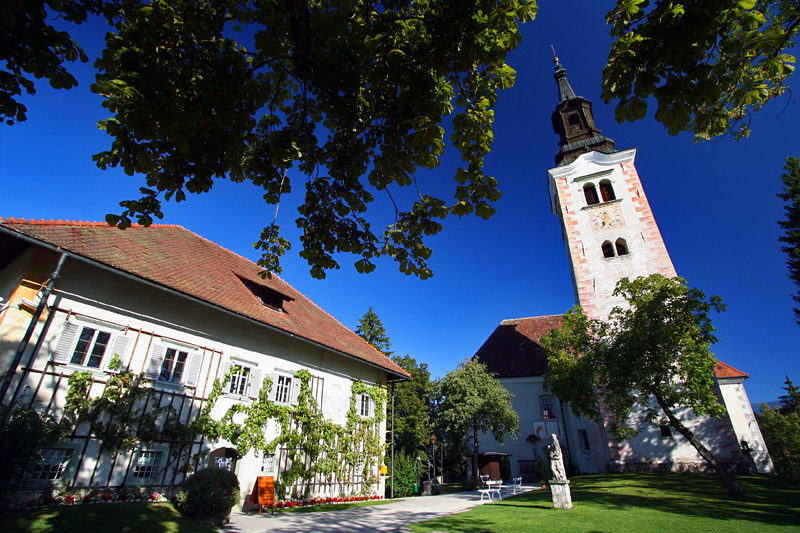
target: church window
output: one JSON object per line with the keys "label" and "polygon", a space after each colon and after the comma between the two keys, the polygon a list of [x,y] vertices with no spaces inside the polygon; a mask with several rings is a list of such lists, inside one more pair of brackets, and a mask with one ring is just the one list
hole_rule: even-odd
{"label": "church window", "polygon": [[540,396],[540,406],[542,415],[542,419],[556,419],[554,396]]}
{"label": "church window", "polygon": [[580,116],[576,113],[572,114],[568,117],[569,129],[569,133],[577,133],[581,128],[581,123]]}
{"label": "church window", "polygon": [[582,430],[578,430],[579,442],[580,447],[582,451],[591,451],[590,443],[587,430],[580,429]]}
{"label": "church window", "polygon": [[583,189],[585,198],[587,205],[594,205],[599,203],[599,198],[594,184],[590,183],[585,185]]}
{"label": "church window", "polygon": [[599,185],[602,199],[603,202],[607,202],[616,199],[613,188],[612,183],[608,180],[602,180]]}
{"label": "church window", "polygon": [[618,256],[626,255],[630,252],[628,252],[628,248],[625,240],[621,238],[615,242],[616,251]]}
{"label": "church window", "polygon": [[614,248],[612,244],[608,241],[606,241],[602,244],[602,248],[603,256],[606,258],[611,258],[615,256],[614,252]]}

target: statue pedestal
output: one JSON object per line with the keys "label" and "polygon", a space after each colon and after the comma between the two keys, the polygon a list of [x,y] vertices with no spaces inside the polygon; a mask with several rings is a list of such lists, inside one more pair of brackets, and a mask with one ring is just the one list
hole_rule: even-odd
{"label": "statue pedestal", "polygon": [[571,498],[571,494],[569,486],[570,482],[569,480],[550,480],[550,486],[554,507],[556,509],[560,509],[569,510],[573,507]]}

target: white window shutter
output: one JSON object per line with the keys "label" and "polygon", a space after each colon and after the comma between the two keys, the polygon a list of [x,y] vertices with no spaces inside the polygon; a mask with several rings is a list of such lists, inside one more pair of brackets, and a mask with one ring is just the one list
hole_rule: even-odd
{"label": "white window shutter", "polygon": [[277,395],[278,375],[273,373],[269,375],[271,382],[271,387],[269,393],[268,399],[274,403]]}
{"label": "white window shutter", "polygon": [[184,381],[186,386],[196,387],[199,379],[201,362],[202,362],[202,355],[198,353],[189,353],[188,372]]}
{"label": "white window shutter", "polygon": [[156,381],[159,379],[163,362],[167,347],[163,345],[156,344],[152,349],[149,363],[148,364],[146,372],[146,377],[151,380]]}
{"label": "white window shutter", "polygon": [[78,324],[67,322],[64,325],[58,341],[52,353],[52,361],[55,363],[65,364],[69,362],[75,344],[81,328]]}
{"label": "white window shutter", "polygon": [[224,362],[222,365],[221,369],[221,373],[219,377],[220,381],[224,380],[225,376],[227,375],[230,370],[231,365],[232,366],[230,362]]}
{"label": "white window shutter", "polygon": [[115,356],[118,356],[120,363],[119,370],[125,370],[127,366],[127,352],[130,341],[129,338],[120,333],[114,336],[111,352],[105,357],[105,365],[107,369],[109,364],[113,360]]}
{"label": "white window shutter", "polygon": [[256,369],[252,369],[250,375],[250,389],[249,396],[257,400],[259,393],[262,383],[262,377],[261,379],[262,372]]}
{"label": "white window shutter", "polygon": [[290,405],[298,405],[298,399],[300,391],[300,380],[296,378],[292,377],[291,384],[291,394]]}

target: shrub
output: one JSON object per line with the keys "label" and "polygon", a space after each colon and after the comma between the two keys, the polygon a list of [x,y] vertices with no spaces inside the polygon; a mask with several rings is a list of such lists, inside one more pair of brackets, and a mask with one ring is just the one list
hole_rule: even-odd
{"label": "shrub", "polygon": [[[402,452],[395,454],[394,465],[394,497],[407,497],[413,495],[413,484],[418,483],[416,459]],[[390,490],[390,481],[387,480],[387,495]]]}
{"label": "shrub", "polygon": [[214,525],[222,525],[227,523],[232,507],[237,504],[239,497],[239,483],[235,474],[227,470],[211,467],[197,472],[185,481],[181,490],[177,495],[175,506],[179,512],[203,524]]}
{"label": "shrub", "polygon": [[0,429],[0,508],[7,498],[16,494],[19,485],[25,474],[40,458],[41,451],[59,442],[63,438],[63,433],[53,417],[42,413],[35,409],[24,407],[20,401],[13,404],[0,404],[0,419],[3,423]]}

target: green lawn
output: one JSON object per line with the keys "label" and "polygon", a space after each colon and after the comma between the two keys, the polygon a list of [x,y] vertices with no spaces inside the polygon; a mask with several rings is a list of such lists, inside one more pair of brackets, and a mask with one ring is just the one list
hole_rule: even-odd
{"label": "green lawn", "polygon": [[0,516],[0,531],[4,533],[18,532],[41,533],[117,533],[121,532],[140,533],[209,533],[217,530],[210,527],[202,526],[181,517],[171,504],[123,503],[125,504],[101,504],[87,505],[83,504],[57,507],[47,507],[36,510]]}
{"label": "green lawn", "polygon": [[681,533],[687,531],[736,533],[743,532],[800,531],[800,482],[771,476],[743,476],[736,478],[748,493],[742,498],[730,497],[716,476],[703,474],[671,474],[608,474],[575,477],[570,481],[574,507],[571,511],[554,510],[549,490],[540,490],[508,498],[502,501],[478,506],[467,512],[413,525],[410,529],[416,533],[439,531],[472,533],[571,532],[657,532]]}

